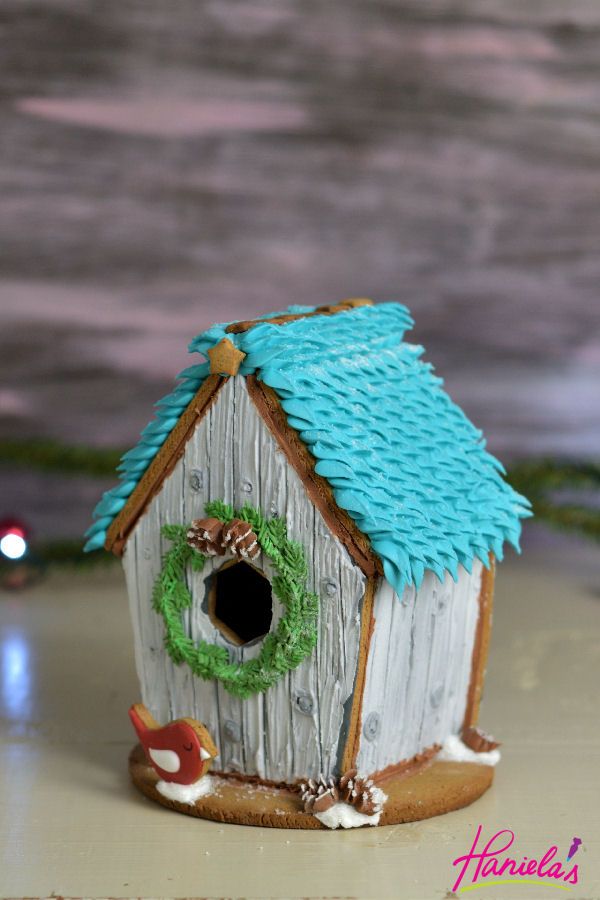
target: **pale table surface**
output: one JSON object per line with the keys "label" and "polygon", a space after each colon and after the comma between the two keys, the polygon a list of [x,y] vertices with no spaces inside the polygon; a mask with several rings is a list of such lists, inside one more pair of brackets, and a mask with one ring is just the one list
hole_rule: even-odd
{"label": "pale table surface", "polygon": [[499,575],[491,657],[481,723],[505,742],[493,789],[471,808],[420,823],[343,832],[298,832],[223,825],[177,815],[147,801],[128,784],[127,754],[134,741],[125,710],[138,697],[124,585],[119,568],[84,573],[57,572],[25,592],[0,595],[1,718],[0,769],[0,896],[139,897],[382,897],[433,900],[447,897],[454,880],[453,859],[468,848],[479,822],[488,833],[510,827],[517,835],[515,853],[538,857],[555,842],[563,860],[573,835],[583,839],[579,857],[580,884],[568,893],[545,887],[504,886],[478,889],[468,896],[481,898],[600,897],[600,732],[598,698],[600,667],[600,597],[597,560],[588,552],[567,575],[558,557],[538,552],[502,565]]}

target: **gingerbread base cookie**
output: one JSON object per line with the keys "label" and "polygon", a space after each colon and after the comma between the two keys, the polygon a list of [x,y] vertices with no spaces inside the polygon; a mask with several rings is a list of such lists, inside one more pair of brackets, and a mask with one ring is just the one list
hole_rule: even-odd
{"label": "gingerbread base cookie", "polygon": [[[211,775],[205,776],[212,781],[210,792],[194,802],[180,802],[166,797],[157,790],[158,776],[148,763],[141,746],[137,745],[129,756],[129,772],[134,785],[148,798],[178,812],[220,822],[267,827],[298,829],[327,829],[326,825],[313,814],[306,811],[300,792]],[[428,818],[465,807],[480,797],[492,784],[494,770],[492,766],[457,762],[435,761],[415,774],[400,773],[386,778],[379,786],[386,798],[378,824],[387,825],[411,822]]]}

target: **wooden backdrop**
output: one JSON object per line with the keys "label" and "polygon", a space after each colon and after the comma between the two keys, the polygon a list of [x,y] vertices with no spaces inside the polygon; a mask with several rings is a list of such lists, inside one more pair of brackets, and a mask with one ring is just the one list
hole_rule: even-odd
{"label": "wooden backdrop", "polygon": [[[87,0],[4,0],[0,5],[0,436],[41,434],[92,443],[130,444],[185,358],[186,341],[211,322],[303,302],[326,303],[352,294],[402,300],[418,317],[413,339],[424,344],[455,396],[488,432],[492,449],[509,456],[539,452],[588,456],[598,451],[600,428],[600,256],[600,4],[594,0],[399,0]],[[1,512],[17,507],[34,517],[38,531],[75,531],[84,524],[98,485],[3,472]]]}

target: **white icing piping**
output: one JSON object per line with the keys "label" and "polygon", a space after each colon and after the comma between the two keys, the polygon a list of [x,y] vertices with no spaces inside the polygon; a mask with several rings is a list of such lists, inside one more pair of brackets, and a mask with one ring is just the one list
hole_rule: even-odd
{"label": "white icing piping", "polygon": [[170,782],[161,780],[157,782],[156,788],[159,793],[167,799],[173,801],[190,805],[194,805],[197,800],[202,797],[213,793],[215,789],[215,785],[209,775],[205,775],[193,784],[187,785]]}
{"label": "white icing piping", "polygon": [[465,745],[457,735],[450,735],[444,742],[441,749],[436,758],[438,761],[463,762],[492,766],[496,766],[501,758],[500,750],[496,749],[490,751],[477,753]]}
{"label": "white icing piping", "polygon": [[364,826],[378,826],[384,805],[388,798],[380,788],[373,788],[372,793],[373,800],[377,803],[377,811],[372,815],[367,815],[357,812],[355,808],[349,804],[342,802],[338,802],[324,812],[314,814],[317,819],[328,828],[332,829],[341,828],[346,829]]}

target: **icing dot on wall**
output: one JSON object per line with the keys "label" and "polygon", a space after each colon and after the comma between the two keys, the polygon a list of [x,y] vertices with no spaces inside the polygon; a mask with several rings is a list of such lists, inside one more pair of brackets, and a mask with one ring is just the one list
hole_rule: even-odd
{"label": "icing dot on wall", "polygon": [[446,612],[449,606],[450,602],[450,595],[445,592],[438,596],[437,606],[437,610],[441,613]]}
{"label": "icing dot on wall", "polygon": [[198,492],[198,491],[202,490],[204,483],[204,478],[202,470],[193,470],[190,475],[189,482],[190,488],[194,491]]}
{"label": "icing dot on wall", "polygon": [[375,740],[379,733],[380,729],[380,716],[375,712],[371,712],[366,719],[363,726],[363,733],[366,739],[370,741]]}
{"label": "icing dot on wall", "polygon": [[323,579],[323,586],[325,593],[329,596],[333,596],[337,594],[338,590],[338,585],[336,581],[332,579]]}
{"label": "icing dot on wall", "polygon": [[225,721],[223,730],[224,736],[230,741],[235,742],[239,742],[241,739],[241,731],[240,727],[237,723],[229,719]]}
{"label": "icing dot on wall", "polygon": [[297,694],[296,703],[298,710],[304,714],[309,715],[313,712],[314,706],[314,701],[312,696],[307,692],[302,691]]}
{"label": "icing dot on wall", "polygon": [[241,487],[242,487],[242,491],[246,493],[252,493],[253,489],[253,484],[249,481],[243,481]]}
{"label": "icing dot on wall", "polygon": [[430,702],[431,706],[435,709],[439,707],[443,698],[444,692],[444,685],[439,683],[432,691],[430,695]]}

